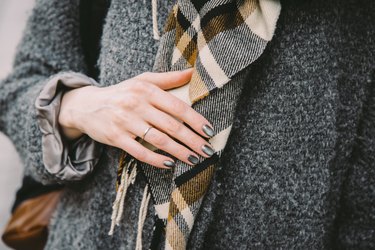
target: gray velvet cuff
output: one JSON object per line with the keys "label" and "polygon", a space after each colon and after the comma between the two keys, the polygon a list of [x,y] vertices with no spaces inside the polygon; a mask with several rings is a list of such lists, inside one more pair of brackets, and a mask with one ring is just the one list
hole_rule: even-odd
{"label": "gray velvet cuff", "polygon": [[66,72],[55,75],[49,79],[37,98],[35,102],[39,127],[42,133],[42,149],[44,165],[47,171],[62,180],[74,181],[84,178],[87,174],[91,173],[94,167],[99,160],[103,147],[101,143],[95,141],[88,136],[84,135],[72,142],[68,142],[61,136],[58,121],[61,100],[63,95],[66,90],[90,85],[98,85],[95,80],[82,74],[71,72]]}

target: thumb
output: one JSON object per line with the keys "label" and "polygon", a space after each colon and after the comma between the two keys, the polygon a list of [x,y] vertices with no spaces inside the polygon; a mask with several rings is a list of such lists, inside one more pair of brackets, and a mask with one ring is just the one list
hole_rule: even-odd
{"label": "thumb", "polygon": [[166,90],[182,86],[186,84],[190,81],[193,72],[193,68],[190,68],[185,70],[179,71],[173,71],[161,73],[157,73],[149,72],[143,73],[135,77],[135,79],[137,79],[155,84],[156,85],[160,88],[164,90]]}

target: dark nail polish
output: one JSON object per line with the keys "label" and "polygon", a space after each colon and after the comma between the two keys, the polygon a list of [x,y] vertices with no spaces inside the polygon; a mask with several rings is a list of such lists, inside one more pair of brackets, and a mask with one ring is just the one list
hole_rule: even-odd
{"label": "dark nail polish", "polygon": [[196,164],[197,164],[199,160],[196,156],[192,155],[189,155],[188,159],[191,163],[195,165]]}
{"label": "dark nail polish", "polygon": [[208,136],[211,137],[214,135],[214,130],[210,127],[208,125],[204,125],[202,128],[204,133]]}
{"label": "dark nail polish", "polygon": [[170,168],[175,167],[175,163],[172,161],[167,160],[168,161],[164,161],[163,165],[164,163],[165,166]]}
{"label": "dark nail polish", "polygon": [[203,145],[202,147],[203,153],[204,151],[207,155],[212,156],[214,153],[213,147],[212,149],[211,147],[207,145]]}

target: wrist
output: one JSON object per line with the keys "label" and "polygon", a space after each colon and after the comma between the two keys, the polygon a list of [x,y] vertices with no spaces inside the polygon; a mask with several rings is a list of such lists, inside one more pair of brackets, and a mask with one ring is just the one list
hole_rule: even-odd
{"label": "wrist", "polygon": [[59,114],[58,119],[59,126],[63,135],[67,140],[71,141],[76,139],[82,136],[85,132],[81,129],[80,122],[80,117],[79,112],[77,108],[81,107],[80,103],[82,102],[82,96],[86,96],[82,93],[88,90],[88,88],[97,88],[93,86],[86,86],[78,88],[69,90],[64,93],[61,100],[60,110]]}

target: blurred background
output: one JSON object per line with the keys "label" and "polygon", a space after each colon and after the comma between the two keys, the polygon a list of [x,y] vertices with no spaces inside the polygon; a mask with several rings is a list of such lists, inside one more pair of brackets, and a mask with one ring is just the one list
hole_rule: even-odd
{"label": "blurred background", "polygon": [[[28,17],[34,4],[34,0],[0,0],[0,79],[2,79],[11,71],[13,59],[17,45],[20,39]],[[0,132],[0,231],[3,232],[4,226],[9,218],[11,206],[14,200],[16,190],[19,188],[23,169],[20,159],[14,147],[7,137]],[[9,249],[0,240],[0,250]]]}

